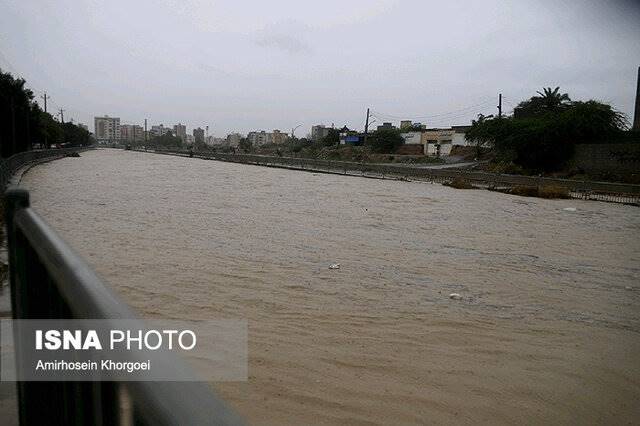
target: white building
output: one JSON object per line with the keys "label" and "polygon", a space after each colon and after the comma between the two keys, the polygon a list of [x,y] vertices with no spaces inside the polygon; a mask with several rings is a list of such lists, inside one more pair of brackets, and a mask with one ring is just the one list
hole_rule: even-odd
{"label": "white building", "polygon": [[109,117],[107,114],[103,117],[94,117],[94,134],[96,139],[99,143],[103,143],[118,142],[120,139],[120,118],[114,117]]}
{"label": "white building", "polygon": [[424,144],[423,132],[417,131],[411,131],[409,132],[401,133],[402,138],[403,137],[405,145],[406,144],[416,145],[419,144]]}
{"label": "white building", "polygon": [[466,140],[466,133],[470,128],[472,126],[451,126],[454,131],[452,137],[452,145],[468,146],[472,144]]}

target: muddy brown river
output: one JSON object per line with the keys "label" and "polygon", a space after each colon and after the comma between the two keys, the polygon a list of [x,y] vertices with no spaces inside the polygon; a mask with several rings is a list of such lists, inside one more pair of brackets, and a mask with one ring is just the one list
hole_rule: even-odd
{"label": "muddy brown river", "polygon": [[[98,150],[37,166],[25,175],[22,183],[32,191],[32,206],[144,317],[190,319],[245,318],[249,320],[249,381],[212,384],[250,424],[615,424],[636,423],[640,418],[640,208],[599,202],[525,198],[477,190],[457,190],[434,184],[367,179],[115,150]],[[462,295],[462,301],[448,298],[452,292]],[[328,269],[331,263],[340,263],[340,270]]]}

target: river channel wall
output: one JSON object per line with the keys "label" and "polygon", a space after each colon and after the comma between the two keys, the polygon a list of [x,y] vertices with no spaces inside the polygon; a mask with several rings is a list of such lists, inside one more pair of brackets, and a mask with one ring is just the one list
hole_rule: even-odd
{"label": "river channel wall", "polygon": [[6,186],[11,183],[13,176],[22,169],[33,165],[63,157],[71,153],[85,150],[90,148],[83,147],[78,148],[70,148],[27,151],[15,154],[5,159],[0,159],[0,192],[4,193]]}
{"label": "river channel wall", "polygon": [[439,183],[449,182],[456,178],[462,178],[478,186],[485,187],[506,188],[518,186],[554,186],[566,188],[569,192],[572,198],[588,199],[613,202],[634,203],[640,203],[640,185],[618,183],[587,181],[529,176],[497,174],[461,169],[434,169],[414,167],[403,165],[376,164],[287,157],[278,157],[244,154],[228,154],[208,152],[194,152],[179,150],[157,150],[148,152],[197,158],[274,167],[377,178],[406,179],[423,180]]}

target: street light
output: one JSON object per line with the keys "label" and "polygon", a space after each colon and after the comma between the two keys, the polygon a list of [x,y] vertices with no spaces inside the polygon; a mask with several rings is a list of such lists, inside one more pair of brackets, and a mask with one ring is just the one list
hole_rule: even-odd
{"label": "street light", "polygon": [[302,124],[300,124],[298,125],[293,128],[292,129],[291,135],[292,139],[295,137],[294,133],[296,129],[302,126]]}

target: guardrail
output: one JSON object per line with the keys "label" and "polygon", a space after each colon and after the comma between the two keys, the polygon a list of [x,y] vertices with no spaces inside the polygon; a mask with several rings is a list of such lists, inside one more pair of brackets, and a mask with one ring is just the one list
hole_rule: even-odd
{"label": "guardrail", "polygon": [[606,182],[587,181],[530,176],[497,174],[463,169],[437,169],[395,165],[364,163],[302,158],[278,157],[244,154],[231,154],[174,150],[157,150],[156,153],[183,156],[248,164],[322,172],[370,177],[413,178],[438,183],[448,182],[456,178],[461,178],[480,186],[491,188],[522,186],[535,187],[549,185],[566,188],[572,198],[628,203],[640,203],[640,185]]}
{"label": "guardrail", "polygon": [[[91,269],[37,214],[30,206],[28,191],[10,187],[5,196],[5,217],[7,229],[12,313],[14,319],[135,319],[135,315],[96,275]],[[18,382],[18,401],[20,425],[115,424],[172,425],[242,424],[241,420],[216,397],[205,383],[188,382]],[[122,410],[123,394],[127,397],[134,409],[128,413]],[[176,366],[182,365],[179,358],[166,354],[164,361]],[[16,353],[19,360],[21,342],[16,338]]]}
{"label": "guardrail", "polygon": [[30,164],[34,164],[40,162],[63,157],[68,154],[74,152],[80,152],[91,148],[78,147],[76,148],[67,148],[59,149],[39,150],[27,151],[19,153],[5,159],[0,159],[0,191],[4,191],[4,189],[9,183],[13,175],[20,169]]}

